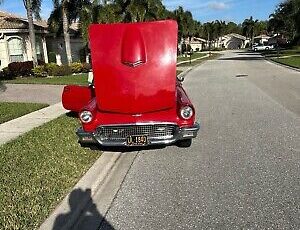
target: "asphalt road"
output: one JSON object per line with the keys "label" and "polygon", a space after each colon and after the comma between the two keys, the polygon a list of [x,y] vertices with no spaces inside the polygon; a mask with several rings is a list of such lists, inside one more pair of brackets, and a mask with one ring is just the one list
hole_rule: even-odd
{"label": "asphalt road", "polygon": [[[265,61],[258,55],[236,52],[227,52],[218,60],[208,61],[189,73],[184,84],[197,110],[197,116],[202,126],[198,137],[189,149],[183,149],[173,146],[161,149],[139,151],[107,212],[102,214],[105,218],[100,227],[95,225],[95,229],[225,229],[300,229],[300,101],[300,73],[276,66]],[[102,206],[95,200],[95,206]],[[112,184],[115,178],[110,178]]]}

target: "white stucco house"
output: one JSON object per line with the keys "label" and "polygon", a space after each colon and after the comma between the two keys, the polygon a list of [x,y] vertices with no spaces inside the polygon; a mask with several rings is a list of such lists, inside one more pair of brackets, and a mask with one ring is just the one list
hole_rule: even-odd
{"label": "white stucco house", "polygon": [[261,35],[254,37],[254,43],[263,44],[268,44],[268,42],[271,37],[267,35],[261,34],[263,35]]}
{"label": "white stucco house", "polygon": [[[63,64],[67,64],[67,58],[63,34],[62,33],[59,37],[54,34],[49,33],[47,36],[46,42],[47,42],[48,53],[54,53],[56,57],[56,63],[59,65]],[[72,59],[73,62],[80,62],[81,56],[80,58],[80,53],[83,48],[84,48],[85,44],[81,36],[80,37],[79,27],[79,23],[72,23],[69,30],[70,34],[71,51]],[[83,62],[87,62],[89,60],[82,60]]]}
{"label": "white stucco house", "polygon": [[181,46],[182,44],[189,45],[190,45],[192,50],[198,52],[196,51],[201,51],[206,48],[208,43],[207,44],[207,40],[201,38],[193,37],[191,38],[182,39],[181,43],[178,44],[178,49],[181,50]]}
{"label": "white stucco house", "polygon": [[[24,18],[15,15],[0,11],[0,69],[7,67],[9,63],[14,62],[28,61],[32,60],[32,56],[31,45],[29,39],[28,21]],[[36,50],[38,59],[46,63],[48,62],[48,57],[46,44],[47,28],[47,22],[43,21],[36,22],[35,20],[34,24],[36,36]]]}
{"label": "white stucco house", "polygon": [[250,41],[250,40],[246,38],[246,37],[239,34],[233,33],[225,35],[221,37],[220,37],[213,42],[213,47],[216,48],[235,49],[241,49],[245,48]]}

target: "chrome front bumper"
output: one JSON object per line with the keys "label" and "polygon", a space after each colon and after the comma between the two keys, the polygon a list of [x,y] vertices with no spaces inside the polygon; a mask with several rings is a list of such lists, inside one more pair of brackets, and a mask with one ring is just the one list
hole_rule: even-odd
{"label": "chrome front bumper", "polygon": [[[172,144],[178,141],[186,139],[191,139],[196,137],[198,132],[200,128],[200,124],[196,123],[193,126],[189,127],[179,128],[178,126],[174,125],[174,130],[172,134],[167,136],[158,137],[150,136],[152,135],[147,136],[148,138],[148,144],[146,145],[165,145]],[[102,138],[98,131],[94,132],[86,132],[81,128],[79,128],[76,133],[77,134],[79,138],[79,142],[83,144],[99,144],[103,146],[126,146],[131,147],[127,145],[127,142],[125,137],[121,138]],[[114,128],[114,130],[118,130],[119,126],[104,126],[107,127]],[[146,135],[142,133],[140,134],[136,134],[139,135]],[[133,128],[136,125],[132,125]],[[161,125],[159,124],[154,124],[157,125]],[[98,127],[101,128],[103,127]]]}

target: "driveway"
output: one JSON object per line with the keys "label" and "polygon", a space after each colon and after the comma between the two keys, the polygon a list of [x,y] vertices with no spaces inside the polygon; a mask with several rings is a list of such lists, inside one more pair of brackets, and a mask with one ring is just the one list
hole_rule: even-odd
{"label": "driveway", "polygon": [[25,84],[5,84],[0,86],[0,101],[9,102],[23,102],[42,103],[51,104],[49,105],[55,104],[61,101],[61,97],[62,91],[64,86],[56,85],[45,85]]}
{"label": "driveway", "polygon": [[[197,110],[198,119],[202,126],[198,137],[189,149],[181,149],[174,146],[155,150],[146,150],[138,152],[106,213],[101,213],[105,218],[101,225],[96,221],[93,225],[81,224],[79,229],[265,229],[300,229],[300,137],[299,100],[300,74],[266,62],[257,54],[228,51],[218,60],[208,61],[189,73],[184,84]],[[108,193],[95,195],[94,206],[101,207],[101,197]],[[108,184],[112,186],[119,175],[108,177]]]}

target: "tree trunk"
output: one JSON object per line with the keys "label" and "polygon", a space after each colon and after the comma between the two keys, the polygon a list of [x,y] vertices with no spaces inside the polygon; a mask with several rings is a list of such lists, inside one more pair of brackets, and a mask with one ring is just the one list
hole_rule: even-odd
{"label": "tree trunk", "polygon": [[38,65],[37,59],[36,48],[36,42],[34,29],[33,18],[32,7],[31,0],[26,0],[26,6],[25,6],[27,13],[28,22],[29,26],[29,36],[31,45],[32,55],[33,65],[36,66]]}
{"label": "tree trunk", "polygon": [[63,2],[62,10],[63,22],[63,29],[65,45],[66,52],[68,63],[69,64],[73,63],[72,62],[71,47],[70,42],[69,25],[67,15],[67,11],[65,2]]}

